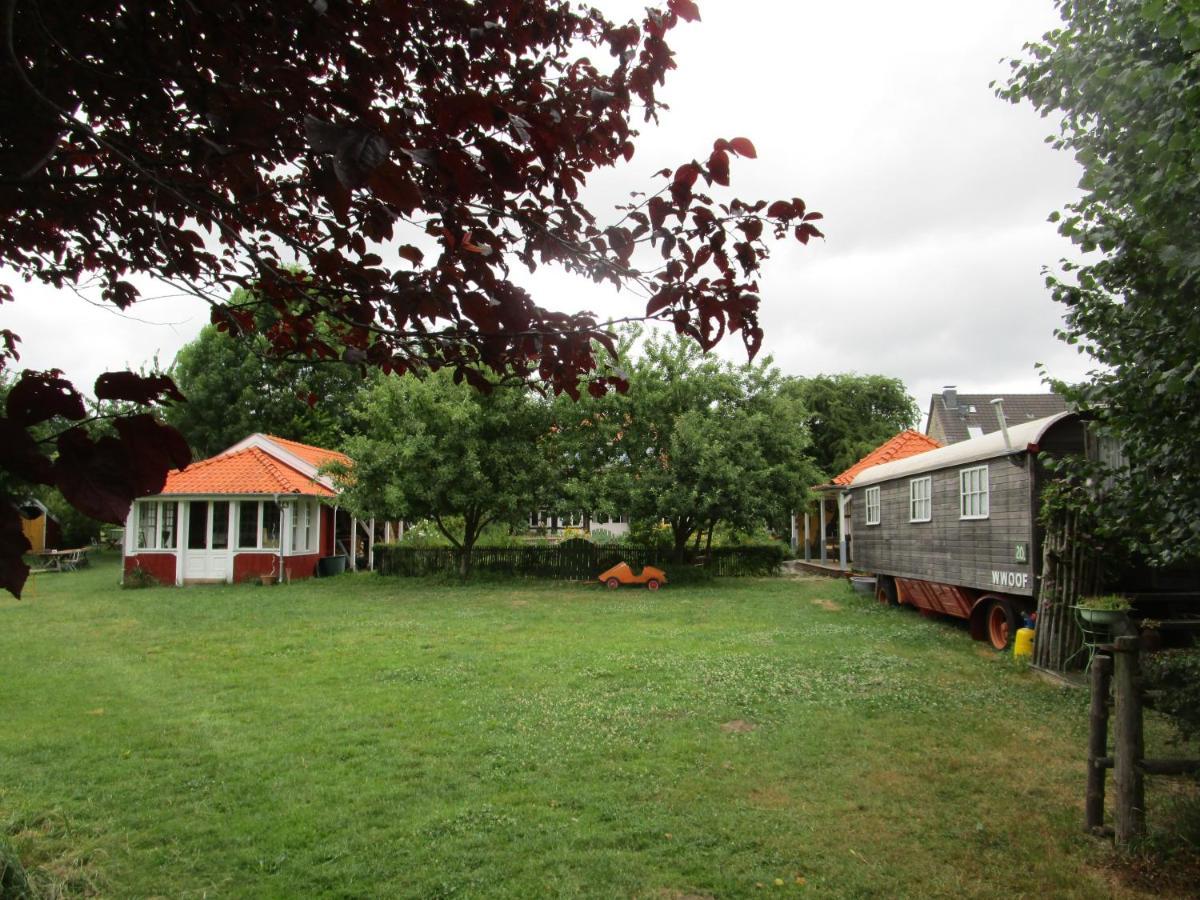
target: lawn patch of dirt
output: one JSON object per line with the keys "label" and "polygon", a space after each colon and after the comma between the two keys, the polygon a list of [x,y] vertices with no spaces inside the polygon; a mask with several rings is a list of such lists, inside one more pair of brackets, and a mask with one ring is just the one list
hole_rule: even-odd
{"label": "lawn patch of dirt", "polygon": [[720,729],[726,733],[748,733],[753,731],[758,727],[754,724],[741,719],[737,719],[721,724]]}
{"label": "lawn patch of dirt", "polygon": [[810,601],[815,605],[827,611],[841,611],[841,605],[834,601],[822,598],[814,598]]}

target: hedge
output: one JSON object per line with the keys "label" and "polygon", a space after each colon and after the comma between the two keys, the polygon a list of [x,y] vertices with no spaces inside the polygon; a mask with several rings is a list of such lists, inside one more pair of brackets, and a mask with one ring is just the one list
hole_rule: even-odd
{"label": "hedge", "polygon": [[[617,563],[625,560],[636,572],[646,565],[660,566],[669,573],[679,567],[670,548],[629,547],[616,544],[599,545],[583,540],[569,540],[556,545],[509,548],[477,548],[471,553],[471,572],[505,575],[542,577],[566,580],[590,580]],[[784,548],[778,545],[713,548],[706,553],[690,554],[683,565],[713,576],[747,576],[776,574],[784,558]],[[412,548],[401,545],[375,545],[375,567],[381,574],[400,576],[426,576],[458,573],[460,552],[453,548]]]}

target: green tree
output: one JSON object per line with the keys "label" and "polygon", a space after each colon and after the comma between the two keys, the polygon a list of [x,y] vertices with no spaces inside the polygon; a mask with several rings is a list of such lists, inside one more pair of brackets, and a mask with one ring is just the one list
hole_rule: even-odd
{"label": "green tree", "polygon": [[812,441],[810,454],[820,475],[827,480],[834,477],[900,431],[916,426],[919,415],[918,407],[901,380],[880,375],[835,374],[787,380],[782,392],[800,402],[806,414],[805,421]]}
{"label": "green tree", "polygon": [[1095,418],[1097,432],[1124,448],[1124,456],[1091,484],[1106,486],[1099,520],[1121,534],[1131,548],[1164,563],[1200,554],[1200,474],[1194,439],[1200,427],[1200,239],[1200,9],[1192,0],[1057,0],[1065,25],[1026,47],[1027,59],[1013,62],[1013,75],[999,95],[1014,102],[1029,101],[1044,114],[1062,115],[1055,146],[1072,152],[1083,167],[1082,197],[1051,217],[1084,254],[1083,264],[1063,263],[1063,275],[1047,279],[1054,298],[1065,306],[1065,324],[1059,335],[1100,363],[1082,385],[1055,384],[1072,403]]}
{"label": "green tree", "polygon": [[[170,373],[189,402],[168,407],[164,417],[183,434],[198,456],[211,456],[257,431],[324,447],[338,447],[348,420],[348,410],[364,386],[358,369],[340,361],[287,360],[273,355],[263,329],[250,336],[235,337],[210,325],[178,352]],[[231,298],[230,305],[237,307],[247,295],[239,291]]]}
{"label": "green tree", "polygon": [[493,386],[487,393],[470,387],[444,369],[423,379],[380,376],[353,409],[353,425],[360,433],[346,442],[346,453],[355,461],[352,471],[333,470],[343,491],[342,503],[362,514],[432,520],[460,554],[460,574],[469,573],[472,549],[485,527],[494,522],[516,524],[542,500],[554,481],[544,448],[551,425],[548,405],[522,387]]}
{"label": "green tree", "polygon": [[669,524],[676,558],[683,558],[689,540],[700,538],[722,522],[739,529],[751,529],[768,520],[780,521],[802,500],[815,475],[807,456],[808,438],[800,402],[783,394],[784,379],[769,361],[736,366],[707,355],[685,338],[651,336],[637,353],[628,335],[620,348],[620,369],[628,374],[629,392],[590,400],[569,411],[574,419],[563,426],[567,433],[586,421],[578,443],[586,448],[581,453],[596,474],[589,489],[593,498],[642,522],[664,520]]}

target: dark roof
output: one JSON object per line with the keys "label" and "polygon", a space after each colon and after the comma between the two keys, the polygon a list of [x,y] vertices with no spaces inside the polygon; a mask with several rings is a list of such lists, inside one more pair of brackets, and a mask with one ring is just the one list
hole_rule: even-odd
{"label": "dark roof", "polygon": [[[1031,394],[957,394],[956,409],[947,409],[945,402],[945,392],[932,394],[926,431],[931,434],[935,414],[939,419],[946,443],[950,444],[998,431],[1000,426],[994,407],[990,401],[998,397],[1002,398],[1005,415],[1008,425],[1015,425],[1068,411],[1067,403],[1055,393]],[[969,428],[981,429],[973,435]]]}

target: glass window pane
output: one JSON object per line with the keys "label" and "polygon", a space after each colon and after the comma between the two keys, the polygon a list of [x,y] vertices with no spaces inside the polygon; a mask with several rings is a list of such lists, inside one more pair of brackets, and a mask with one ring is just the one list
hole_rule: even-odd
{"label": "glass window pane", "polygon": [[258,523],[259,507],[259,501],[240,501],[239,506],[238,547],[248,549],[256,548],[258,544],[259,522]]}
{"label": "glass window pane", "polygon": [[157,518],[158,504],[154,502],[138,502],[137,547],[141,549],[154,549],[157,533]]}
{"label": "glass window pane", "polygon": [[161,509],[161,520],[162,518],[160,541],[159,546],[164,549],[174,549],[176,545],[176,521],[178,505],[176,501],[162,502]]}
{"label": "glass window pane", "polygon": [[191,550],[202,550],[207,548],[208,501],[191,501],[189,504],[187,548]]}
{"label": "glass window pane", "polygon": [[273,501],[263,501],[262,506],[261,547],[265,549],[275,549],[279,548],[280,532],[280,506]]}
{"label": "glass window pane", "polygon": [[229,511],[230,505],[228,501],[213,501],[212,506],[212,540],[211,545],[212,549],[228,549],[229,527]]}

